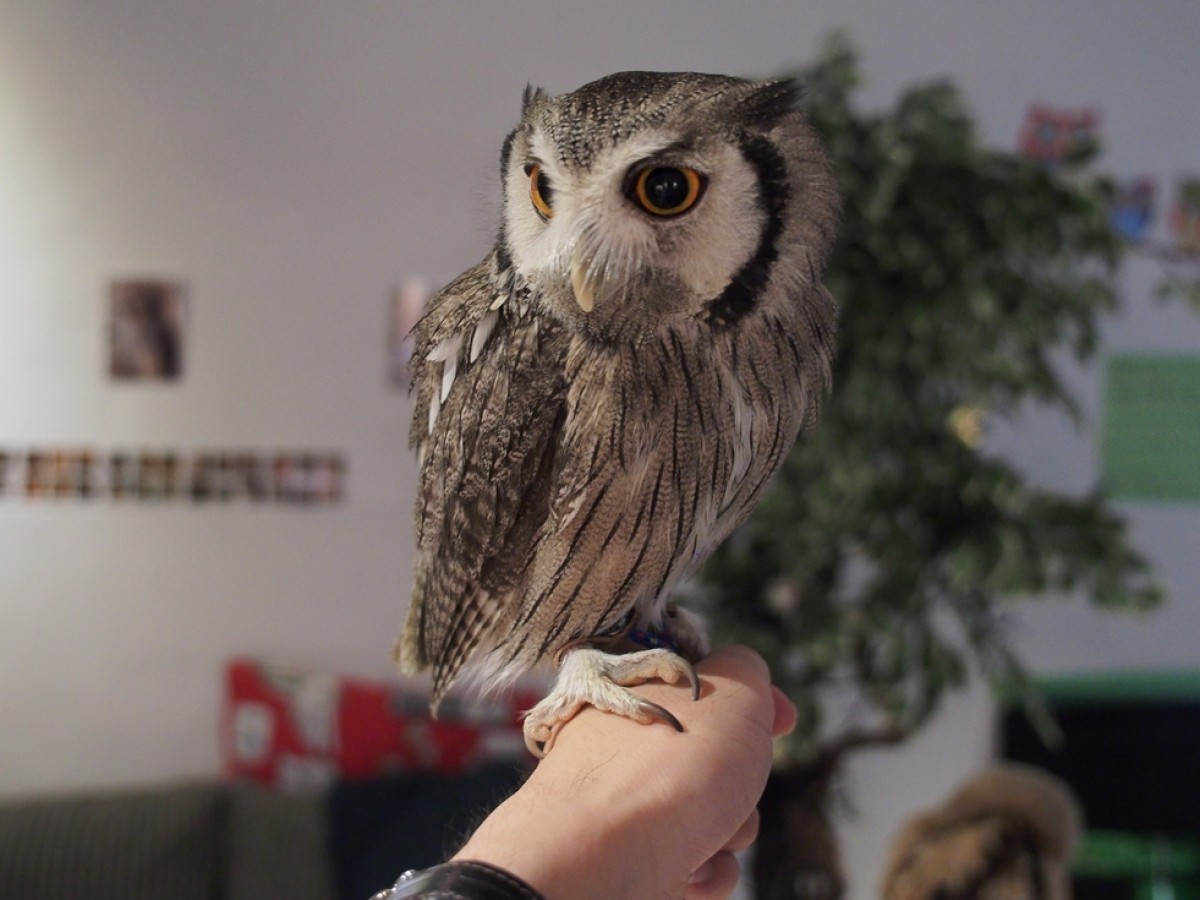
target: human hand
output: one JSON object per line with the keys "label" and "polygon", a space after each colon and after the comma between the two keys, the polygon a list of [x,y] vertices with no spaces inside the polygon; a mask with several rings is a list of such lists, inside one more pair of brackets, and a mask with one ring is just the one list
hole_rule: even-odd
{"label": "human hand", "polygon": [[637,688],[640,694],[671,709],[685,728],[681,734],[660,723],[644,725],[587,708],[559,730],[551,751],[523,786],[485,821],[455,858],[487,861],[519,876],[551,900],[630,897],[639,900],[708,900],[728,896],[736,884],[739,866],[733,853],[750,845],[758,830],[757,804],[771,767],[772,737],[792,730],[796,710],[770,682],[766,662],[746,647],[727,647],[716,651],[696,667],[702,686],[699,700],[691,702],[685,687],[651,683]]}

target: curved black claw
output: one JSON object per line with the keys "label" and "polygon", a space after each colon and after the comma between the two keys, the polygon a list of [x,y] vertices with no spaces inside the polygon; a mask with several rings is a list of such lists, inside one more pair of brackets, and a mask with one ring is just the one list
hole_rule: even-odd
{"label": "curved black claw", "polygon": [[684,728],[675,716],[664,707],[651,701],[641,698],[638,703],[639,708],[644,712],[657,716],[673,727],[678,732],[683,732]]}
{"label": "curved black claw", "polygon": [[694,701],[698,700],[700,695],[700,681],[693,664],[685,656],[683,658],[686,664],[686,673],[691,689],[691,699]]}

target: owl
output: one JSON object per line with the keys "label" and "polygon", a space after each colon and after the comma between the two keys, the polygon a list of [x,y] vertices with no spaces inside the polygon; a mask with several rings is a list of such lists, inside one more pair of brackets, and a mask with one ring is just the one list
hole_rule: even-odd
{"label": "owl", "polygon": [[406,673],[432,669],[432,709],[465,671],[486,688],[501,688],[536,665],[558,665],[555,686],[524,718],[526,742],[536,755],[544,751],[556,728],[587,704],[646,723],[662,718],[679,729],[676,717],[627,689],[652,678],[697,683],[691,665],[709,650],[703,619],[672,602],[673,591],[749,513],[801,430],[813,422],[829,382],[836,327],[836,306],[820,281],[840,208],[836,180],[818,138],[797,107],[798,87],[789,80],[753,81],[715,74],[616,73],[558,97],[527,87],[520,121],[503,143],[500,159],[504,212],[498,238],[486,258],[440,291],[414,330],[412,443],[420,462],[414,591],[395,656]]}

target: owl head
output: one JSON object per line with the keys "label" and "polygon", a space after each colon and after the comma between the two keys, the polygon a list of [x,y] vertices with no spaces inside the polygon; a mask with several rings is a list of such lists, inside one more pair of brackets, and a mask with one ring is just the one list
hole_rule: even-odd
{"label": "owl head", "polygon": [[814,286],[833,235],[838,205],[836,184],[819,141],[796,107],[798,88],[789,80],[758,82],[724,76],[684,73],[627,72],[610,75],[557,98],[527,87],[521,121],[504,143],[501,164],[506,209],[498,253],[530,287],[547,312],[574,330],[603,342],[634,341],[675,317],[704,317],[716,323],[732,322],[762,303],[794,297],[798,288]]}

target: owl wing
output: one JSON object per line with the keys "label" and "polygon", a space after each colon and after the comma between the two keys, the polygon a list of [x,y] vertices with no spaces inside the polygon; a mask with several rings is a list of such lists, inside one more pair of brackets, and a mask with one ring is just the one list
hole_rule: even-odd
{"label": "owl wing", "polygon": [[524,295],[500,269],[493,255],[440,291],[414,330],[413,381],[417,396],[409,439],[422,462],[415,518],[417,553],[414,590],[405,631],[396,652],[403,668],[410,671],[433,668],[435,705],[469,656],[515,606],[515,590],[527,568],[548,509],[552,464],[565,412],[562,337],[553,324],[538,321],[527,309]]}

